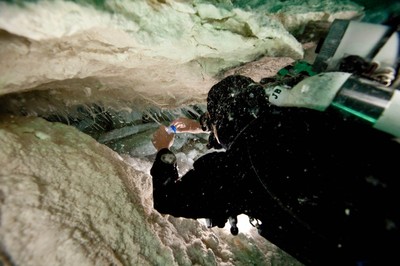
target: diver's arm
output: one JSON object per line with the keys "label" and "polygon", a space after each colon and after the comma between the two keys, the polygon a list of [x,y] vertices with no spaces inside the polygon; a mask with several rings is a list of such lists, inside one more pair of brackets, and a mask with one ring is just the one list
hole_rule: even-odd
{"label": "diver's arm", "polygon": [[153,192],[154,208],[162,214],[169,214],[178,217],[195,218],[207,218],[215,215],[221,211],[217,206],[224,203],[218,200],[223,194],[220,189],[221,185],[227,183],[223,178],[226,174],[226,170],[222,166],[226,155],[222,152],[216,152],[207,154],[198,159],[194,164],[194,168],[179,179],[175,161],[171,159],[164,159],[175,157],[169,150],[163,149],[158,154],[150,172],[153,179]]}
{"label": "diver's arm", "polygon": [[205,133],[202,129],[200,123],[196,120],[190,119],[185,117],[181,117],[172,121],[169,127],[162,125],[154,132],[152,140],[153,145],[156,149],[158,151],[165,148],[168,149],[173,145],[174,139],[175,134],[180,133],[190,133],[194,134]]}
{"label": "diver's arm", "polygon": [[176,119],[173,121],[172,121],[171,125],[175,126],[176,130],[176,133],[190,133],[194,134],[205,133],[202,129],[200,124],[197,120],[191,119],[185,117],[181,117],[177,119]]}

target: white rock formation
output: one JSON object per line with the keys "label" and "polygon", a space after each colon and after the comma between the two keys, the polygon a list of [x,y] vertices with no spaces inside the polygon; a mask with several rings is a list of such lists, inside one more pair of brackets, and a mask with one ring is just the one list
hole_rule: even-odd
{"label": "white rock formation", "polygon": [[124,159],[110,149],[72,127],[57,123],[50,123],[40,118],[31,118],[2,116],[0,122],[0,219],[0,261],[6,265],[162,265],[270,265],[277,260],[282,265],[299,265],[296,261],[276,248],[254,232],[233,237],[228,230],[218,229],[208,229],[198,221],[160,215],[152,206],[152,190],[151,177],[146,173],[133,169],[132,165],[148,168],[148,163],[130,158]]}
{"label": "white rock formation", "polygon": [[[217,74],[236,66],[250,62],[263,56],[278,57],[284,56],[299,60],[303,55],[302,45],[273,17],[279,17],[288,28],[298,27],[315,18],[333,21],[335,14],[321,16],[321,12],[308,15],[285,16],[283,12],[271,16],[260,10],[243,10],[227,4],[218,6],[199,1],[187,2],[169,1],[165,4],[150,5],[147,1],[106,1],[107,11],[91,8],[71,2],[57,1],[41,1],[20,6],[0,2],[0,27],[3,31],[0,37],[0,56],[5,63],[0,65],[1,80],[0,95],[12,92],[36,89],[41,90],[67,90],[71,101],[90,96],[90,101],[101,101],[108,105],[116,101],[143,102],[165,106],[178,106],[202,99],[211,85],[215,83]],[[358,10],[353,7],[350,11],[337,12],[336,17],[351,17],[356,15]],[[165,94],[160,94],[159,90],[166,90]],[[190,95],[181,92],[190,91]]]}

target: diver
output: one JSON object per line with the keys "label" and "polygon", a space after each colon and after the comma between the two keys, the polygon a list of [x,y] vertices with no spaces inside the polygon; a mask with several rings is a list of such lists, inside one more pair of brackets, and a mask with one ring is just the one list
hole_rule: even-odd
{"label": "diver", "polygon": [[[302,106],[296,99],[293,105],[291,95],[297,95],[295,90],[290,90],[285,94],[284,88],[293,87],[303,93],[317,83],[326,87],[339,87],[328,97],[330,102],[338,102],[349,85],[363,87],[365,83],[358,83],[359,77],[346,73],[320,74],[300,71],[284,79],[277,78],[265,79],[258,83],[247,77],[239,75],[228,76],[210,88],[207,99],[207,113],[202,116],[200,122],[179,119],[172,123],[174,132],[197,132],[201,129],[210,132],[209,145],[214,151],[204,155],[194,162],[193,168],[182,177],[178,175],[175,156],[170,150],[174,137],[163,125],[153,135],[153,143],[158,151],[152,169],[154,206],[160,213],[189,218],[209,218],[210,226],[223,226],[227,220],[243,213],[254,219],[261,235],[306,265],[388,265],[397,260],[397,253],[400,246],[400,189],[398,179],[398,155],[400,151],[400,143],[393,136],[384,130],[378,130],[358,117],[343,112],[344,108],[325,104],[327,98],[317,97],[311,101],[313,108]],[[338,78],[340,82],[326,82]],[[286,95],[283,101],[280,95]],[[397,88],[394,94],[399,95]]]}
{"label": "diver", "polygon": [[[152,169],[154,206],[160,213],[189,218],[209,218],[219,226],[223,226],[228,218],[244,213],[261,221],[259,229],[261,235],[307,265],[347,264],[356,266],[358,261],[382,262],[386,259],[395,256],[399,243],[400,214],[398,204],[400,198],[397,166],[400,147],[390,136],[367,125],[339,115],[337,110],[331,109],[325,112],[321,112],[304,108],[278,107],[268,104],[263,87],[245,76],[230,76],[213,86],[208,95],[208,127],[212,132],[210,137],[225,149],[207,154],[198,159],[191,170],[182,177],[178,176],[175,156],[169,149],[174,134],[169,134],[162,125],[155,135],[154,142],[159,151]],[[196,127],[181,127],[182,131],[192,131]]]}

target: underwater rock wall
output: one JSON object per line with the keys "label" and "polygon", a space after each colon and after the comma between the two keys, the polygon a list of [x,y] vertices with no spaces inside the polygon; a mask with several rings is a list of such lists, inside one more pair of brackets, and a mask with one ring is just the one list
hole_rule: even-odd
{"label": "underwater rock wall", "polygon": [[270,265],[274,261],[278,261],[282,265],[301,265],[292,258],[264,239],[253,232],[253,236],[242,234],[236,237],[231,236],[228,230],[218,229],[209,229],[199,221],[163,216],[153,209],[151,177],[143,172],[134,170],[133,166],[147,168],[150,163],[132,158],[124,158],[75,128],[58,123],[51,123],[39,118],[1,116],[0,123],[0,238],[0,265],[195,265]]}
{"label": "underwater rock wall", "polygon": [[[92,6],[92,2],[48,1],[43,0],[18,4],[0,2],[0,55],[2,59],[0,89],[0,95],[31,90],[48,91],[50,98],[60,101],[65,107],[76,103],[101,102],[105,105],[121,106],[128,102],[137,105],[156,105],[163,108],[178,107],[183,105],[204,102],[207,91],[225,71],[265,57],[285,57],[293,59],[301,59],[304,53],[302,45],[288,30],[296,28],[297,33],[309,21],[318,20],[331,21],[336,17],[350,18],[359,15],[362,9],[355,4],[329,5],[334,11],[321,11],[326,5],[311,6],[319,12],[307,11],[307,6],[299,10],[274,9],[270,6],[262,6],[259,2],[247,3],[224,1],[118,1],[114,0],[104,1],[102,5]],[[296,2],[296,7],[303,6]]]}

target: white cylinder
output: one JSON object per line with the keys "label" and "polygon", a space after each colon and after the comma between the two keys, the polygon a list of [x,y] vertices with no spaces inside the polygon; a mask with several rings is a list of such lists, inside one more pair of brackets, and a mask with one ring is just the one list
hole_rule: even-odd
{"label": "white cylinder", "polygon": [[390,102],[382,114],[374,125],[374,129],[375,128],[393,135],[397,137],[400,137],[400,92],[399,90],[395,90]]}
{"label": "white cylinder", "polygon": [[303,107],[323,111],[330,105],[336,94],[345,82],[351,75],[350,73],[340,72],[329,72],[316,75],[305,79],[292,88],[280,86],[275,87],[269,97],[269,101],[273,104],[278,106],[295,107]]}

